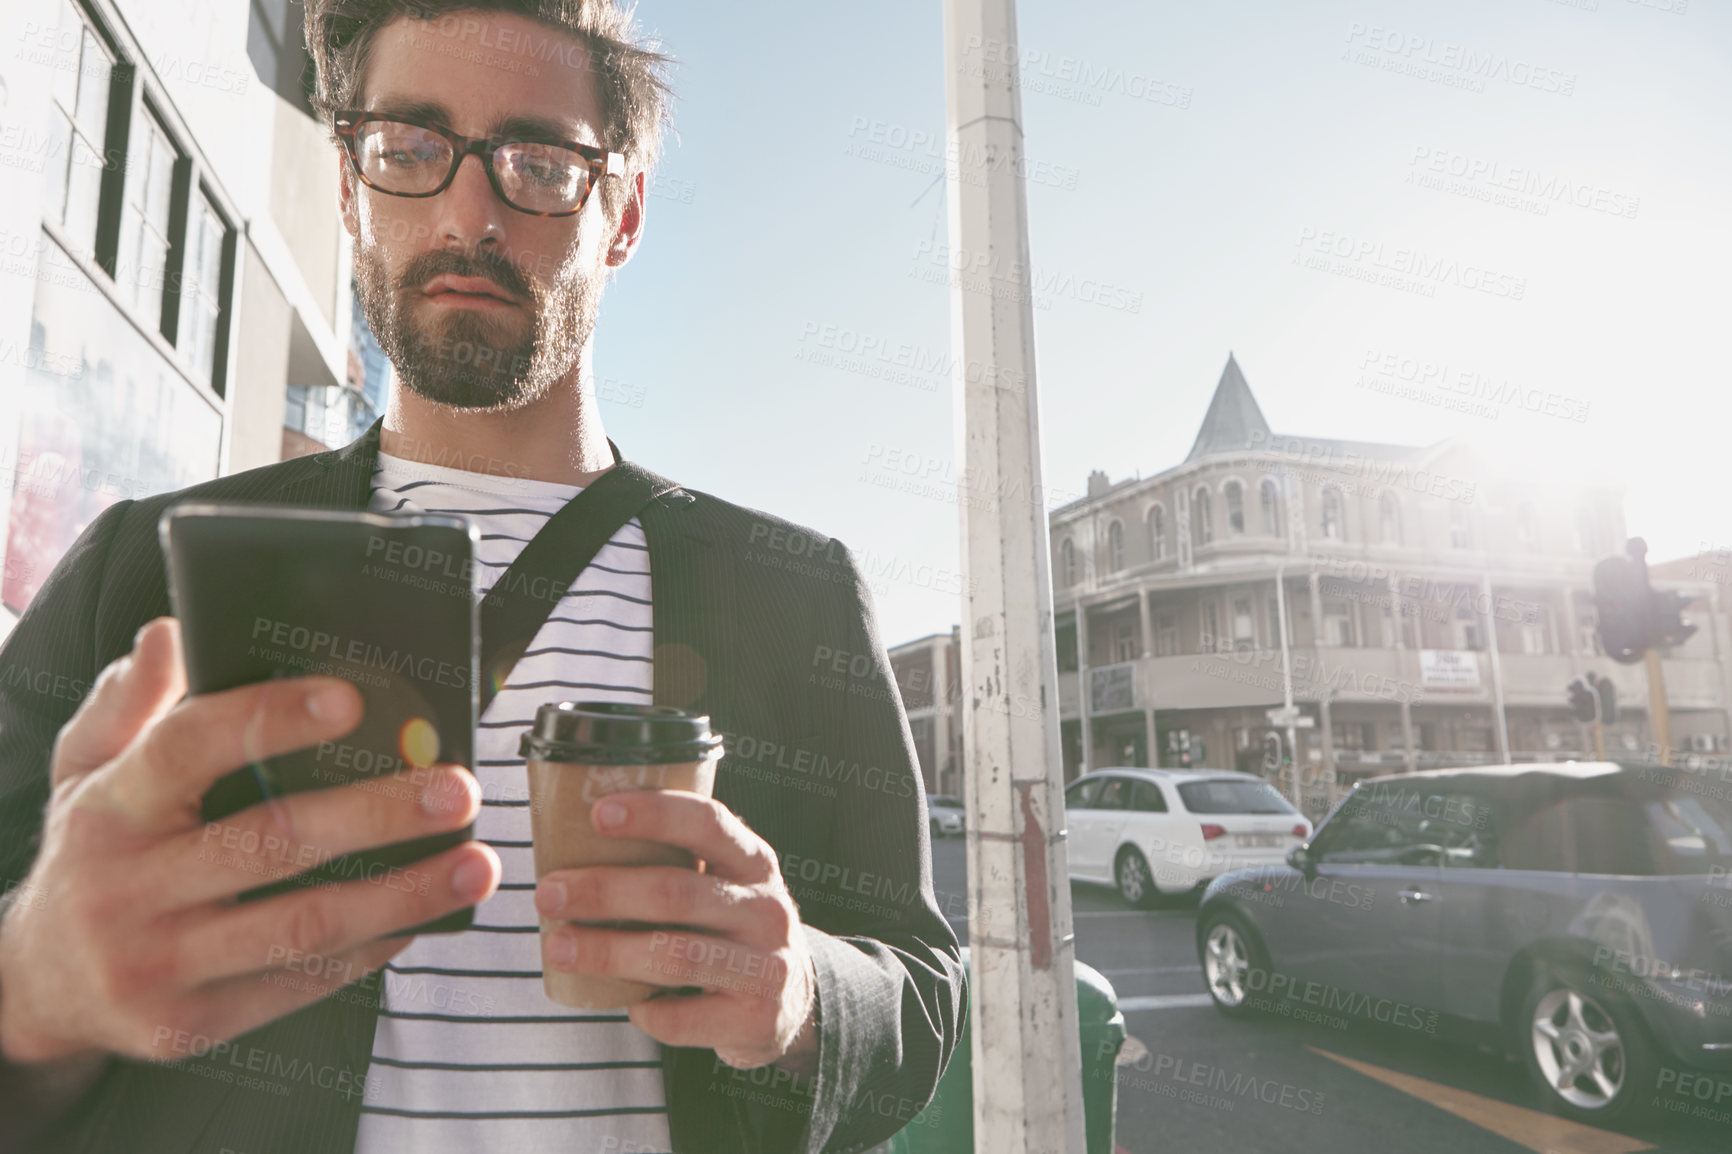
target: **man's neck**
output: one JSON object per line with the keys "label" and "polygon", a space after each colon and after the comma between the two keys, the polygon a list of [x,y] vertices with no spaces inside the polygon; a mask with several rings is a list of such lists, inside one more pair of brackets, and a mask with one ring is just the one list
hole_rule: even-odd
{"label": "man's neck", "polygon": [[614,464],[595,400],[586,359],[538,402],[513,411],[492,413],[458,409],[428,401],[396,380],[381,433],[381,451],[396,457],[473,472],[584,486]]}

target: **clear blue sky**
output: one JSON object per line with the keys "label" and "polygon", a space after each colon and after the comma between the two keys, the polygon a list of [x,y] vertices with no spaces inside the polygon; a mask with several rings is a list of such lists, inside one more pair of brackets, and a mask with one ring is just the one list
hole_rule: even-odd
{"label": "clear blue sky", "polygon": [[[1732,544],[1725,494],[1732,399],[1726,356],[1732,252],[1732,15],[1709,0],[1458,0],[1454,3],[1047,1],[1020,5],[1026,129],[1033,264],[1061,286],[1108,283],[1118,309],[1055,291],[1035,310],[1046,480],[1052,490],[1080,491],[1091,468],[1118,478],[1161,471],[1184,457],[1230,348],[1277,431],[1420,444],[1454,434],[1482,439],[1551,479],[1613,475],[1627,484],[1629,525],[1661,559]],[[836,535],[883,572],[876,599],[887,644],[946,629],[958,619],[956,506],[870,483],[895,452],[944,474],[954,467],[948,287],[923,277],[945,237],[942,5],[898,0],[862,5],[641,0],[640,17],[679,59],[676,124],[639,255],[606,296],[596,349],[609,431],[632,456],[687,483]],[[1478,412],[1457,412],[1357,384],[1382,353],[1484,377]],[[1400,288],[1359,280],[1406,269]]]}

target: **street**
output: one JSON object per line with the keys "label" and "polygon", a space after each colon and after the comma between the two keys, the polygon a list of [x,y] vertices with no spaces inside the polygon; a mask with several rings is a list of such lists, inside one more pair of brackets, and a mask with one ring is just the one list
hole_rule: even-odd
{"label": "street", "polygon": [[[1080,883],[1072,886],[1078,960],[1099,970],[1115,988],[1129,1033],[1118,1063],[1117,1145],[1127,1154],[1215,1150],[1246,1154],[1285,1154],[1297,1148],[1425,1154],[1612,1154],[1648,1150],[1693,1154],[1723,1154],[1732,1144],[1727,1123],[1648,1118],[1616,1135],[1538,1112],[1521,1062],[1460,1041],[1371,1025],[1337,1029],[1271,1017],[1231,1020],[1210,1005],[1194,944],[1195,906],[1147,912],[1129,909],[1110,889]],[[966,842],[953,836],[933,842],[934,884],[940,907],[966,945]]]}

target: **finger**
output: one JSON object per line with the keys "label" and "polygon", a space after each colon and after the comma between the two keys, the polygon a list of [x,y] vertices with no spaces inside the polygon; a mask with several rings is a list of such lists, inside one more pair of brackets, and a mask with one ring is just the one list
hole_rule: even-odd
{"label": "finger", "polygon": [[473,776],[461,767],[442,766],[384,776],[339,787],[297,793],[271,805],[256,805],[224,819],[176,835],[152,848],[135,872],[135,884],[166,908],[177,908],[222,898],[321,866],[342,855],[463,828],[473,822],[480,810],[481,790]]}
{"label": "finger", "polygon": [[673,930],[630,931],[565,925],[542,933],[543,966],[556,971],[618,977],[671,988],[693,987],[755,999],[779,1000],[789,975],[788,951],[764,951],[724,937]]}
{"label": "finger", "polygon": [[377,971],[412,942],[413,938],[394,938],[368,943],[336,956],[297,960],[294,967],[229,979],[200,988],[185,999],[195,1007],[179,1015],[164,1013],[162,1021],[151,1023],[141,1056],[160,1061],[181,1061],[207,1049],[218,1055],[233,1047],[232,1039],[333,994],[370,1002],[372,995],[362,990],[340,993],[347,986]]}
{"label": "finger", "polygon": [[655,841],[686,848],[705,861],[705,872],[746,884],[758,884],[779,874],[773,849],[721,803],[694,793],[678,790],[631,790],[607,795],[592,807],[592,822],[597,830],[607,835]]}
{"label": "finger", "polygon": [[189,827],[198,821],[200,798],[216,780],[235,769],[342,736],[358,725],[362,710],[361,693],[349,682],[332,676],[272,680],[186,699],[169,711],[116,761],[106,790],[110,801],[146,829],[167,831]]}
{"label": "finger", "polygon": [[277,969],[291,956],[336,956],[382,937],[479,903],[496,890],[502,866],[492,848],[480,842],[468,842],[420,862],[379,872],[376,876],[210,911],[193,911],[164,938],[172,939],[166,961],[175,979],[184,984],[203,984],[238,975]]}
{"label": "finger", "polygon": [[730,1039],[730,1045],[737,1046],[751,1036],[750,1032],[761,1019],[756,1008],[727,993],[707,993],[698,995],[655,997],[627,1008],[628,1017],[639,1030],[665,1045],[704,1049],[716,1049],[720,1039]]}
{"label": "finger", "polygon": [[712,875],[672,866],[600,866],[551,871],[536,884],[536,910],[548,918],[564,921],[589,922],[630,921],[695,927],[769,946],[775,944],[778,929],[785,935],[791,918],[776,898]]}
{"label": "finger", "polygon": [[89,694],[57,737],[52,758],[52,783],[57,787],[64,781],[87,774],[118,756],[140,733],[169,710],[186,693],[179,622],[170,616],[149,621],[136,636],[133,651],[106,666]]}

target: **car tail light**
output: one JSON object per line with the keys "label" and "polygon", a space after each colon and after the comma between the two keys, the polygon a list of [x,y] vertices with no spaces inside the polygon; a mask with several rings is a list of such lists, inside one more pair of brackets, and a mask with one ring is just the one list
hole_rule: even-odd
{"label": "car tail light", "polygon": [[1217,824],[1207,823],[1201,825],[1202,836],[1205,841],[1209,841],[1226,836],[1227,831],[1221,826]]}
{"label": "car tail light", "polygon": [[1292,836],[1301,840],[1306,839],[1309,835],[1309,827],[1302,823],[1294,826],[1291,832]]}

